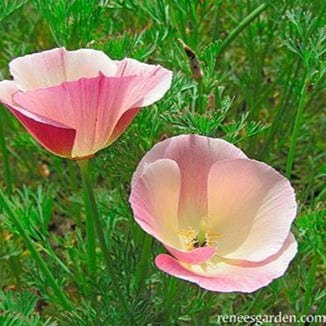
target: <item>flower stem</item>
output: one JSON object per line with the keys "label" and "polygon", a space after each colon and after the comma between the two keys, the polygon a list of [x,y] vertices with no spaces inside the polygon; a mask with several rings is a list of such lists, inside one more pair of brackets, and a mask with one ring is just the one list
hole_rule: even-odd
{"label": "flower stem", "polygon": [[8,150],[6,146],[4,133],[3,126],[3,121],[2,112],[0,112],[0,146],[3,158],[3,168],[5,180],[7,188],[7,192],[10,196],[12,193],[12,180],[9,162],[8,155]]}
{"label": "flower stem", "polygon": [[87,251],[87,263],[90,276],[94,275],[96,271],[96,250],[95,239],[94,220],[97,219],[97,213],[94,196],[92,192],[91,180],[88,171],[88,159],[83,160],[78,160],[77,162],[79,165],[81,172],[83,187],[84,199],[85,203],[86,215],[86,227],[87,241],[86,245]]}
{"label": "flower stem", "polygon": [[288,154],[286,166],[286,177],[289,178],[291,177],[292,168],[294,159],[295,151],[295,149],[301,125],[306,101],[306,94],[307,78],[306,73],[303,78],[302,87],[301,89],[299,103],[297,113],[296,115],[293,129],[291,139],[290,149]]}
{"label": "flower stem", "polygon": [[134,278],[135,284],[135,292],[140,294],[144,283],[147,271],[148,265],[148,261],[150,257],[152,242],[152,238],[146,235],[143,235],[142,248],[141,256],[140,261],[136,269]]}
{"label": "flower stem", "polygon": [[239,23],[236,28],[234,28],[221,44],[216,54],[216,58],[215,67],[216,69],[218,64],[218,59],[220,55],[229,45],[242,31],[245,28],[268,7],[268,1],[266,1],[254,10]]}
{"label": "flower stem", "polygon": [[64,308],[68,310],[72,309],[71,305],[63,290],[59,286],[56,281],[53,275],[32,241],[20,221],[15,212],[12,210],[11,205],[5,195],[0,190],[0,201],[1,205],[6,212],[18,231],[20,235],[23,239],[26,246],[37,264],[42,271],[46,279],[47,283],[51,288],[53,292],[61,303]]}
{"label": "flower stem", "polygon": [[[70,177],[70,181],[71,189],[75,194],[78,193],[78,185],[77,181],[76,172],[74,168],[73,161],[69,160],[67,162],[69,175]],[[74,215],[74,219],[77,226],[78,227],[81,229],[82,228],[82,224],[81,220],[80,211],[78,203],[73,203],[72,210]]]}
{"label": "flower stem", "polygon": [[[172,307],[174,302],[177,302],[176,297],[176,296],[178,293],[178,289],[179,285],[178,280],[172,277],[169,277],[168,281],[168,285],[166,289],[166,296],[165,307],[165,311],[169,312]],[[181,292],[180,293],[181,295]]]}
{"label": "flower stem", "polygon": [[[85,224],[88,230],[88,224],[92,228],[91,232],[93,232],[93,226],[95,225],[96,230],[99,242],[103,255],[105,264],[108,271],[110,275],[112,287],[118,302],[120,303],[126,314],[126,317],[131,317],[129,314],[128,304],[127,303],[119,288],[119,281],[116,276],[113,266],[109,257],[109,253],[107,245],[105,239],[100,219],[98,213],[94,194],[91,179],[89,173],[88,159],[87,159],[77,161],[81,171],[83,186],[85,203],[86,207],[86,221],[89,221]],[[91,235],[91,240],[95,242],[93,233]],[[93,242],[91,246],[92,251],[95,246]]]}

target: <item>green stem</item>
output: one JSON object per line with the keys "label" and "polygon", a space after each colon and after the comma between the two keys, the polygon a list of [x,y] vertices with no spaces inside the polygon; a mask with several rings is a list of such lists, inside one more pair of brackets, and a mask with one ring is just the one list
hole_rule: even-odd
{"label": "green stem", "polygon": [[[110,259],[110,255],[108,249],[105,239],[103,229],[98,213],[94,194],[91,180],[89,172],[88,159],[87,159],[77,161],[81,171],[83,186],[85,203],[86,207],[86,221],[89,221],[85,224],[88,230],[87,223],[93,227],[95,225],[96,230],[99,242],[103,255],[105,264],[111,278],[111,284],[116,296],[118,302],[120,303],[126,314],[126,316],[130,317],[128,306],[126,301],[119,288],[119,281],[116,276],[115,271]],[[91,240],[95,242],[93,233],[91,235]],[[91,250],[93,246],[95,243],[91,243]],[[90,231],[93,232],[93,229]]]}
{"label": "green stem", "polygon": [[97,212],[94,197],[92,194],[92,189],[90,177],[88,173],[88,159],[83,160],[78,160],[77,162],[80,168],[82,177],[84,198],[85,203],[86,215],[86,227],[87,241],[86,245],[87,251],[87,263],[90,276],[94,275],[96,271],[96,253],[95,236],[94,221],[97,217],[92,216],[97,214]]}
{"label": "green stem", "polygon": [[271,146],[281,126],[283,121],[285,121],[287,110],[286,112],[286,108],[288,104],[292,94],[294,86],[291,80],[296,80],[298,76],[301,66],[302,61],[300,60],[295,63],[291,62],[289,67],[286,69],[290,71],[288,71],[285,84],[283,87],[284,91],[279,104],[276,110],[276,113],[268,133],[266,139],[264,146],[258,157],[262,160],[266,160],[269,155]]}
{"label": "green stem", "polygon": [[[176,303],[177,301],[177,296],[179,284],[177,279],[172,277],[169,277],[168,280],[168,285],[166,289],[166,297],[164,303],[164,311],[170,314],[173,309],[175,301]],[[181,294],[181,291],[179,291],[179,294]]]}
{"label": "green stem", "polygon": [[[69,172],[71,189],[75,194],[78,193],[78,187],[76,173],[73,165],[73,161],[69,160],[68,159],[68,164],[67,162]],[[82,224],[81,220],[80,211],[78,203],[73,203],[73,207],[72,208],[74,216],[74,217],[77,227],[81,229],[82,228]]]}
{"label": "green stem", "polygon": [[319,259],[318,258],[318,254],[316,253],[315,252],[312,258],[312,262],[309,268],[309,271],[306,279],[305,286],[305,292],[303,304],[302,311],[304,314],[308,314],[310,308],[312,303],[312,295],[315,289],[316,280],[317,274],[317,267]]}
{"label": "green stem", "polygon": [[23,239],[26,246],[37,264],[42,271],[46,279],[47,283],[51,287],[53,292],[61,303],[64,308],[68,310],[73,309],[68,299],[64,293],[63,289],[60,288],[56,282],[54,277],[47,265],[33,243],[28,234],[21,223],[20,220],[12,209],[11,205],[3,193],[0,190],[0,201],[3,208],[7,213],[9,217],[17,229],[20,235]]}
{"label": "green stem", "polygon": [[305,104],[306,96],[307,78],[307,74],[305,74],[303,79],[302,86],[300,93],[300,97],[299,104],[296,116],[292,133],[290,148],[287,159],[286,170],[286,178],[290,178],[291,175],[294,158],[295,153],[295,149],[303,116]]}
{"label": "green stem", "polygon": [[47,242],[44,247],[42,245],[41,247],[46,253],[47,254],[60,265],[61,268],[68,274],[73,277],[73,275],[71,271],[69,269],[60,258],[56,255],[51,246],[48,242]]}
{"label": "green stem", "polygon": [[257,17],[268,7],[268,2],[265,2],[253,11],[240,22],[237,26],[225,39],[221,44],[216,54],[216,59],[215,68],[217,68],[218,63],[218,59],[221,54],[237,36]]}
{"label": "green stem", "polygon": [[145,235],[142,242],[142,251],[140,261],[138,265],[136,270],[134,279],[135,281],[135,291],[136,293],[140,293],[142,289],[147,271],[148,265],[148,260],[150,256],[152,244],[152,237]]}
{"label": "green stem", "polygon": [[205,91],[203,81],[202,79],[197,82],[197,93],[196,108],[196,112],[198,112],[201,114],[203,114],[204,113],[206,108],[205,109],[204,102],[204,95]]}
{"label": "green stem", "polygon": [[4,132],[3,127],[3,123],[2,112],[0,112],[0,146],[3,158],[3,168],[6,185],[8,194],[11,195],[12,193],[12,180],[9,162],[8,155],[8,151],[6,146]]}

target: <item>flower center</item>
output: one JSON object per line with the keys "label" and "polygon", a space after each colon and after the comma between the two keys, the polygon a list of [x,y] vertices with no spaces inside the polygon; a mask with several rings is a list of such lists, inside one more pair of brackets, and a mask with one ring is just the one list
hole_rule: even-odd
{"label": "flower center", "polygon": [[206,247],[211,246],[211,247],[216,246],[217,238],[221,236],[221,234],[214,231],[207,227],[208,218],[202,217],[200,225],[198,232],[191,228],[183,229],[178,233],[181,238],[181,241],[185,248],[190,251],[196,248],[202,247]]}

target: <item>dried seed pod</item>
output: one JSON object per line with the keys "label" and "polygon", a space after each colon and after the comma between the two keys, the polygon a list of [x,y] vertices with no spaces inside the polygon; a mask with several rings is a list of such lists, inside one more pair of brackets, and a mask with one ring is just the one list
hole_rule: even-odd
{"label": "dried seed pod", "polygon": [[200,81],[203,77],[203,73],[201,68],[200,63],[196,56],[195,52],[179,38],[178,40],[182,46],[189,60],[189,62],[193,78],[197,81]]}

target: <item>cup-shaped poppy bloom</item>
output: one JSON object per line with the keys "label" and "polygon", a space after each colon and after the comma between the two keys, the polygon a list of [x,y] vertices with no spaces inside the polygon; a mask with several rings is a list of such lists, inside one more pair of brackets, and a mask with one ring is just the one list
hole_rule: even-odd
{"label": "cup-shaped poppy bloom", "polygon": [[142,107],[150,105],[162,98],[171,85],[172,72],[158,65],[151,65],[142,63],[136,60],[127,58],[120,61],[112,60],[101,51],[89,49],[81,49],[73,51],[68,51],[64,48],[54,49],[17,58],[11,61],[9,65],[13,80],[5,80],[0,82],[0,100],[23,125],[36,140],[48,150],[62,157],[75,158],[82,158],[90,156],[114,142],[127,127]]}
{"label": "cup-shaped poppy bloom", "polygon": [[180,135],[166,140],[156,145],[143,157],[133,177],[130,201],[136,221],[148,233],[160,241],[171,254],[159,254],[155,260],[156,266],[163,271],[176,277],[196,283],[204,289],[223,292],[252,292],[267,285],[274,279],[283,275],[297,251],[297,244],[290,230],[291,224],[295,217],[297,208],[294,191],[288,180],[275,170],[264,163],[250,159],[238,148],[223,140],[194,135]]}

